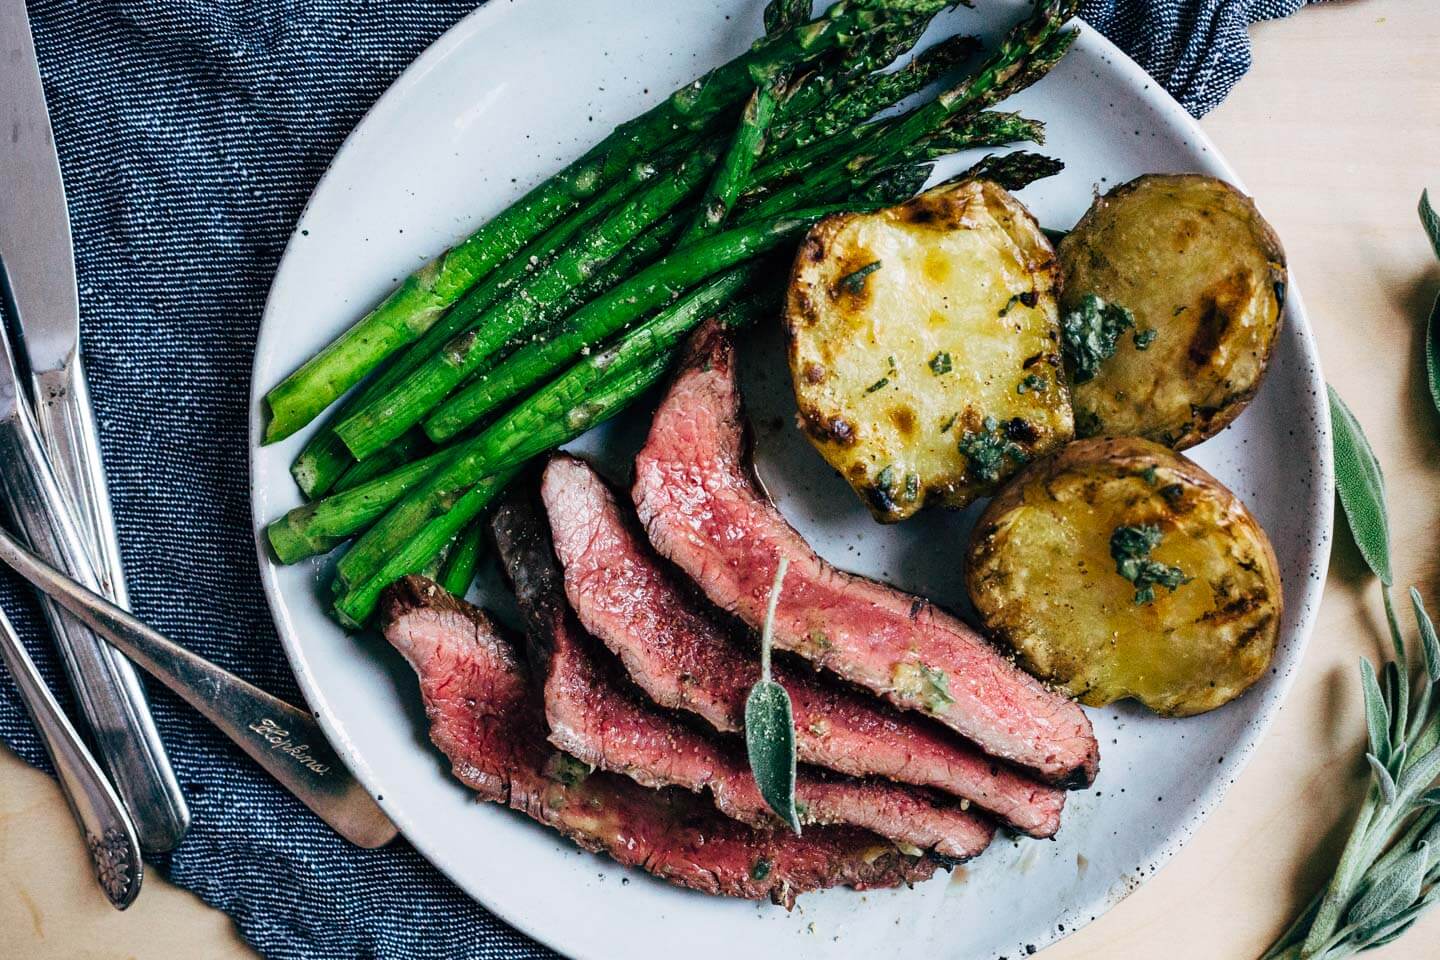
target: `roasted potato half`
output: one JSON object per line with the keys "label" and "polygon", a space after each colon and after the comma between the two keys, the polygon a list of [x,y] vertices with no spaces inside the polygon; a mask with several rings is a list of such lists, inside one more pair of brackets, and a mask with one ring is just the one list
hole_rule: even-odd
{"label": "roasted potato half", "polygon": [[1069,316],[1090,294],[1131,311],[1135,327],[1118,338],[1114,355],[1100,363],[1092,380],[1071,366],[1071,382],[1077,432],[1082,436],[1143,436],[1179,450],[1214,435],[1233,420],[1256,393],[1279,329],[1286,281],[1285,258],[1277,236],[1248,197],[1223,181],[1200,175],[1146,175],[1101,196],[1058,247],[1063,276],[1062,310]]}
{"label": "roasted potato half", "polygon": [[1026,668],[1093,707],[1131,696],[1165,716],[1187,716],[1211,710],[1239,696],[1263,674],[1271,660],[1281,619],[1282,593],[1276,559],[1264,532],[1239,499],[1195,463],[1161,445],[1139,438],[1101,438],[1078,441],[1023,470],[992,500],[979,521],[968,552],[966,576],[970,597],[991,636],[1014,647]]}
{"label": "roasted potato half", "polygon": [[989,181],[971,180],[936,188],[904,204],[877,213],[835,215],[816,225],[799,248],[791,279],[786,310],[790,365],[802,428],[826,460],[848,480],[879,521],[897,522],[930,503],[960,507],[991,490],[1028,460],[1061,445],[1073,435],[1073,421],[1060,358],[1057,294],[1058,273],[1053,248],[1026,209],[1004,189]]}

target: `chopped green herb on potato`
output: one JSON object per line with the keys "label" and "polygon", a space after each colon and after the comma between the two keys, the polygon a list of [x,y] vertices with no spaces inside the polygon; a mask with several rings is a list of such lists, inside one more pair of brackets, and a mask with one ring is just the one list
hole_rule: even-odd
{"label": "chopped green herb on potato", "polygon": [[[1267,364],[1280,324],[1286,278],[1285,258],[1277,237],[1249,199],[1223,181],[1200,175],[1145,175],[1102,196],[1058,246],[1064,279],[1062,305],[1077,431],[1082,435],[1143,436],[1179,450],[1195,445],[1226,427],[1253,397]],[[1126,316],[1112,313],[1107,324],[1095,309],[1099,303],[1126,310]],[[1134,327],[1130,338],[1119,336],[1126,327]]]}
{"label": "chopped green herb on potato", "polygon": [[1274,649],[1282,616],[1282,594],[1276,558],[1262,529],[1238,499],[1196,464],[1162,445],[1139,438],[1101,438],[1077,441],[1019,472],[993,499],[977,523],[967,558],[966,584],[980,620],[996,640],[1012,646],[1027,669],[1093,707],[1131,696],[1166,716],[1186,716],[1210,710],[1236,698],[1265,673]]}
{"label": "chopped green herb on potato", "polygon": [[1031,216],[1007,191],[988,181],[970,180],[938,187],[905,204],[875,213],[836,215],[818,224],[798,250],[786,310],[790,365],[802,426],[824,458],[849,481],[879,521],[902,520],[927,505],[962,506],[987,493],[1027,461],[1064,443],[1074,434],[1068,390],[1063,379],[1054,250]]}

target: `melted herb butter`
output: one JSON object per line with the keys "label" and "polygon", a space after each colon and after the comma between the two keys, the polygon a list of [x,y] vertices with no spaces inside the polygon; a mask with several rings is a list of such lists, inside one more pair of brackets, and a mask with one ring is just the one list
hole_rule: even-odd
{"label": "melted herb butter", "polygon": [[1044,392],[1048,385],[1045,379],[1039,375],[1032,373],[1023,378],[1017,386],[1016,390],[1017,394],[1023,395],[1029,392]]}
{"label": "melted herb butter", "polygon": [[992,483],[999,479],[1007,459],[1017,464],[1023,464],[1029,458],[1024,450],[1008,438],[994,417],[988,416],[983,419],[980,431],[967,431],[957,443],[958,451],[967,458],[966,474],[971,480],[981,483]]}
{"label": "melted herb butter", "polygon": [[593,770],[590,766],[577,759],[566,754],[557,752],[552,754],[545,766],[544,773],[547,778],[562,785],[573,787],[583,782]]}
{"label": "melted herb butter", "polygon": [[892,672],[892,682],[900,695],[920,700],[931,713],[939,713],[955,702],[949,690],[947,674],[942,670],[920,662],[904,662],[896,665]]}
{"label": "melted herb butter", "polygon": [[1134,584],[1136,588],[1134,602],[1139,606],[1155,601],[1155,586],[1163,586],[1172,592],[1192,579],[1175,566],[1163,564],[1150,558],[1150,554],[1160,543],[1163,535],[1157,525],[1118,526],[1113,532],[1110,541],[1110,553],[1116,564],[1116,572]]}
{"label": "melted herb butter", "polygon": [[1088,293],[1075,308],[1061,318],[1062,351],[1074,383],[1083,383],[1093,379],[1098,374],[1101,364],[1115,354],[1120,336],[1126,331],[1134,328],[1135,320],[1130,311],[1122,306],[1107,302],[1094,293]]}

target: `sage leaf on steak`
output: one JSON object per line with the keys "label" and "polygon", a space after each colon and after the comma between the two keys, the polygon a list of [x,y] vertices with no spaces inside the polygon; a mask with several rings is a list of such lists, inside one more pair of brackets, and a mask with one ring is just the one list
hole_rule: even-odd
{"label": "sage leaf on steak", "polygon": [[1372,572],[1388,587],[1393,581],[1390,553],[1390,542],[1383,476],[1376,458],[1356,418],[1333,388],[1328,388],[1332,426],[1335,481],[1336,489],[1354,541]]}
{"label": "sage leaf on steak", "polygon": [[772,679],[771,656],[775,615],[788,566],[788,558],[781,557],[769,595],[761,639],[761,678],[750,690],[745,709],[745,737],[749,764],[761,794],[773,812],[798,835],[801,831],[795,796],[797,755],[792,705],[786,689]]}

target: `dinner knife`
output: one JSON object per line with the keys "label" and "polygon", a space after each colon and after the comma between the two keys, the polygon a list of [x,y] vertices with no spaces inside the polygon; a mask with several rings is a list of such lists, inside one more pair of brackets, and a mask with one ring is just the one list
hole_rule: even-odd
{"label": "dinner knife", "polygon": [[[11,505],[33,547],[123,605],[127,600],[93,419],[79,356],[78,299],[68,209],[24,0],[0,0],[0,262],[17,322],[23,334],[35,395],[34,413],[26,409],[10,356],[0,371],[0,417],[5,418],[6,469],[25,475],[9,482]],[[154,724],[138,674],[122,657],[79,625],[46,606],[60,651],[101,758],[131,813],[145,850],[163,852],[177,845],[189,824],[189,811]],[[63,496],[78,524],[75,543],[64,541],[46,504]],[[65,553],[77,545],[88,560],[88,578]]]}
{"label": "dinner knife", "polygon": [[100,886],[113,906],[122,910],[134,902],[143,882],[143,862],[132,822],[106,777],[53,696],[5,614],[0,609],[0,661],[6,664],[57,776],[61,789],[81,830]]}
{"label": "dinner knife", "polygon": [[[58,480],[76,508],[81,532],[91,551],[104,593],[123,607],[127,598],[96,429],[81,358],[78,301],[67,203],[34,51],[24,21],[6,22],[6,16],[24,17],[24,0],[0,0],[0,36],[16,35],[6,52],[12,63],[0,66],[0,92],[10,103],[12,127],[22,131],[7,148],[0,148],[3,173],[16,196],[0,203],[0,235],[16,233],[16,244],[5,244],[15,279],[23,348],[29,363],[37,421]],[[25,123],[29,123],[34,135],[25,135]],[[22,237],[25,247],[12,251]]]}
{"label": "dinner knife", "polygon": [[335,755],[313,715],[276,698],[161,635],[130,614],[44,562],[0,528],[0,561],[99,633],[204,716],[345,839],[362,848],[380,847],[396,837],[398,830],[375,801]]}

